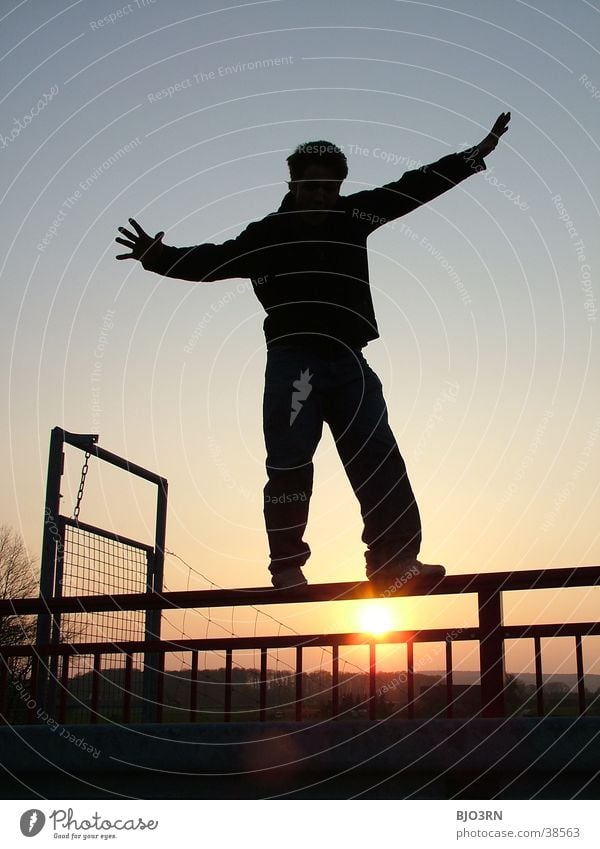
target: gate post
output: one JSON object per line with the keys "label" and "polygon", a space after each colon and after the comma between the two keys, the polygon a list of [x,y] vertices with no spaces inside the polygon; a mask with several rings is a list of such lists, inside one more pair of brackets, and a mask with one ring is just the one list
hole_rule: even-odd
{"label": "gate post", "polygon": [[[157,485],[157,504],[154,552],[148,564],[147,577],[147,592],[162,593],[163,589],[164,563],[165,550],[168,483],[166,479],[161,478]],[[143,690],[144,699],[142,712],[145,722],[158,721],[161,714],[161,707],[159,703],[159,684],[164,667],[165,656],[163,651],[159,653],[145,652],[144,657]],[[145,641],[161,640],[161,625],[162,609],[147,610],[145,620]]]}
{"label": "gate post", "polygon": [[[63,469],[64,453],[63,455],[64,433],[62,428],[54,427],[51,432],[45,504],[40,577],[40,598],[53,598],[55,587],[57,551],[62,544],[59,529],[60,499],[60,488]],[[49,658],[39,657],[39,673],[37,677],[35,698],[39,707],[51,712],[52,706],[46,704],[48,678]],[[38,614],[36,633],[36,646],[49,645],[52,627],[52,616],[48,613]]]}

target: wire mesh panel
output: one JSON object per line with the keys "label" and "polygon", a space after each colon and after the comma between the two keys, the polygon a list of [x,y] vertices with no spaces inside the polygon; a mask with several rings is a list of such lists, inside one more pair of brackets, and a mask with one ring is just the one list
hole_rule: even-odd
{"label": "wire mesh panel", "polygon": [[[64,542],[60,596],[109,595],[146,592],[150,552],[147,548],[127,543],[104,532],[65,522]],[[117,611],[98,613],[67,614],[62,616],[61,635],[64,641],[72,642],[67,636],[76,635],[78,642],[100,642],[144,639],[144,611]]]}
{"label": "wire mesh panel", "polygon": [[[110,595],[146,592],[152,551],[147,547],[75,521],[63,519],[63,537],[57,573],[57,595],[70,596]],[[67,676],[54,664],[54,676],[57,682],[63,679],[68,680],[68,696],[65,712],[68,721],[87,721],[94,697],[94,685],[101,695],[96,705],[99,720],[112,719],[122,715],[123,701],[142,694],[142,674],[137,661],[127,671],[127,658],[119,654],[104,655],[102,669],[94,668],[94,657],[89,655],[76,655],[69,658]],[[145,640],[145,611],[123,611],[64,614],[54,620],[53,643],[98,643]]]}

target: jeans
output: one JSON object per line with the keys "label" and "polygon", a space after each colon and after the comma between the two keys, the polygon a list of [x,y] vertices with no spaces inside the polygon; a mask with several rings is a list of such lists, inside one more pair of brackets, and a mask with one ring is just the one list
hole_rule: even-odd
{"label": "jeans", "polygon": [[272,574],[285,567],[302,567],[312,552],[304,539],[313,484],[313,457],[322,434],[323,421],[328,423],[347,476],[360,505],[364,528],[361,539],[368,546],[365,555],[367,575],[407,558],[416,558],[421,544],[421,525],[419,512],[401,455],[390,427],[380,379],[368,364],[360,350],[342,347],[332,353],[291,344],[268,349],[263,404],[263,428],[267,454],[266,467],[268,480],[264,488],[264,513],[270,551],[270,570]]}

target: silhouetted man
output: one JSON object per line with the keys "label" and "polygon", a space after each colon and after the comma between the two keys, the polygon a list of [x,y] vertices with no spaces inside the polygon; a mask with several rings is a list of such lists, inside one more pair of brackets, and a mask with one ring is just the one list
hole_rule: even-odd
{"label": "silhouetted man", "polygon": [[381,382],[364,358],[362,348],[379,337],[369,285],[366,239],[376,228],[411,211],[486,167],[484,161],[508,127],[511,113],[502,113],[481,144],[404,174],[398,181],[342,197],[339,189],[348,172],[346,157],[333,143],[322,140],[301,144],[287,160],[290,173],[289,190],[276,212],[248,225],[238,237],[218,245],[210,243],[180,248],[164,245],[161,231],[152,239],[133,219],[128,219],[134,231],[118,228],[126,238],[115,238],[132,251],[116,259],[139,259],[145,269],[165,276],[192,281],[210,281],[247,277],[267,314],[264,325],[267,349],[263,411],[267,480],[264,490],[264,513],[270,550],[270,570],[275,588],[288,588],[307,584],[301,568],[312,552],[303,540],[313,483],[313,457],[326,421],[362,511],[367,577],[381,588],[419,577],[440,578],[445,574],[444,566],[424,564],[417,559],[421,542],[421,519],[403,460],[389,425]]}

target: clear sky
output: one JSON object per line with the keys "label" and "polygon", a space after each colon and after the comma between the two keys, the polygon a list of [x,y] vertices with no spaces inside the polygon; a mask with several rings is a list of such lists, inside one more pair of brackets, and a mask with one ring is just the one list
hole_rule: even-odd
{"label": "clear sky", "polygon": [[[376,231],[369,240],[371,285],[381,337],[363,351],[382,380],[391,424],[406,462],[423,518],[422,560],[444,563],[451,574],[598,563],[599,433],[597,324],[599,301],[600,12],[590,1],[450,0],[439,4],[386,0],[337,2],[277,0],[236,4],[179,0],[2,2],[0,34],[2,108],[0,114],[1,245],[4,468],[0,519],[20,529],[33,555],[38,555],[50,428],[99,433],[101,445],[165,476],[171,484],[167,547],[220,586],[266,586],[268,551],[261,507],[265,472],[261,412],[266,353],[262,328],[264,314],[247,281],[190,284],[146,273],[138,263],[115,261],[117,228],[133,216],[150,232],[166,230],[165,243],[179,245],[224,241],[276,208],[287,188],[286,157],[299,142],[325,137],[343,147],[351,170],[342,194],[396,180],[406,170],[480,141],[501,112],[511,111],[511,126],[481,173],[421,209]],[[305,570],[310,582],[364,578],[360,510],[326,427],[315,460],[315,488],[306,538],[314,553]],[[98,469],[93,464],[80,518],[149,540],[153,516],[149,489]],[[552,603],[516,597],[507,608],[508,621],[596,617],[596,591]],[[397,627],[471,624],[472,601],[395,604]],[[300,631],[356,628],[355,605],[284,608],[277,615]],[[82,460],[78,452],[67,452],[63,512],[71,514]],[[170,556],[165,577],[170,589],[208,585]],[[253,632],[256,613],[237,611],[238,632]],[[185,632],[203,635],[208,625],[189,613]]]}

